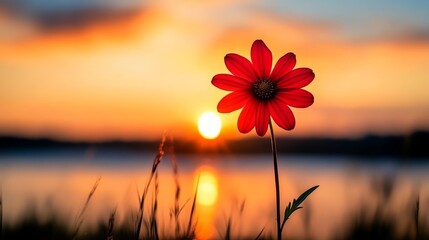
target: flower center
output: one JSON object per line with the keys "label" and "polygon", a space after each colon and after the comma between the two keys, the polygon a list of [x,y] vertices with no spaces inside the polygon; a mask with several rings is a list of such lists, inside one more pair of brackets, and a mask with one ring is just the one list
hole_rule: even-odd
{"label": "flower center", "polygon": [[266,79],[262,79],[257,81],[253,84],[252,88],[254,96],[261,100],[267,100],[271,99],[275,96],[276,92],[276,86],[274,82],[270,80]]}

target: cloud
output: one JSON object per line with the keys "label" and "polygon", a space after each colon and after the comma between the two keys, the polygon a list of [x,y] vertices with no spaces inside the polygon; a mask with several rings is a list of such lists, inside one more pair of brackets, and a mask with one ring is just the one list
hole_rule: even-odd
{"label": "cloud", "polygon": [[115,1],[100,1],[96,0],[90,1],[77,0],[73,1],[66,0],[58,1],[49,1],[41,0],[37,1],[27,0],[5,0],[0,6],[0,26],[0,30],[4,29],[0,36],[0,41],[5,39],[18,40],[45,34],[54,34],[66,32],[78,32],[97,25],[107,25],[113,22],[122,22],[131,20],[146,10],[141,4],[136,4],[134,0],[125,0],[115,4]]}
{"label": "cloud", "polygon": [[57,12],[53,12],[40,15],[35,18],[35,21],[38,27],[44,32],[63,31],[78,30],[96,24],[104,24],[108,23],[112,21],[120,21],[129,19],[140,13],[140,9],[119,10],[103,9],[80,9],[78,10],[65,11]]}
{"label": "cloud", "polygon": [[395,30],[387,33],[377,39],[379,41],[389,42],[404,43],[414,43],[429,44],[429,28],[419,27],[411,27],[407,28],[395,28]]}

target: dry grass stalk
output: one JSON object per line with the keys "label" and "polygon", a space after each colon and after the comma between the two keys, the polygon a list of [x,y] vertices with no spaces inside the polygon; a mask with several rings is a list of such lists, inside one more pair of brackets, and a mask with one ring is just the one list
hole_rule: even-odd
{"label": "dry grass stalk", "polygon": [[168,149],[169,157],[172,164],[174,183],[175,181],[175,186],[176,188],[174,202],[174,207],[172,211],[174,217],[175,225],[175,234],[177,237],[180,236],[181,229],[180,225],[179,216],[182,209],[179,204],[181,188],[180,187],[178,172],[178,167],[177,160],[175,155],[174,146],[174,140],[172,136],[169,137],[170,143]]}
{"label": "dry grass stalk", "polygon": [[158,172],[156,172],[154,176],[154,192],[152,209],[151,214],[149,217],[149,221],[147,225],[148,239],[152,239],[156,240],[159,239],[158,226],[157,215],[158,203],[159,183],[158,176]]}
{"label": "dry grass stalk", "polygon": [[98,177],[93,186],[87,198],[85,203],[76,220],[76,224],[75,230],[72,236],[72,239],[75,239],[84,220],[84,215],[89,204],[98,186],[101,179],[101,177]]}
{"label": "dry grass stalk", "polygon": [[414,217],[415,231],[416,239],[419,239],[419,219],[420,203],[420,199],[419,194],[416,199],[415,211],[414,212]]}
{"label": "dry grass stalk", "polygon": [[114,222],[115,222],[116,208],[110,215],[108,224],[107,239],[108,240],[114,240],[113,234]]}
{"label": "dry grass stalk", "polygon": [[138,217],[136,225],[135,240],[138,240],[140,235],[141,227],[143,222],[144,216],[144,208],[145,200],[147,196],[149,189],[150,186],[156,172],[157,172],[157,168],[161,160],[164,155],[164,149],[165,141],[166,139],[165,134],[163,134],[160,145],[159,145],[157,154],[153,161],[152,169],[150,174],[149,179],[144,188],[144,190],[140,198],[139,199],[140,204],[139,207]]}
{"label": "dry grass stalk", "polygon": [[257,240],[261,239],[263,233],[265,229],[265,227],[261,229],[261,230],[255,239]]}
{"label": "dry grass stalk", "polygon": [[194,239],[195,235],[195,232],[196,224],[193,224],[193,217],[195,213],[196,202],[198,191],[200,176],[198,176],[197,183],[194,194],[193,201],[190,213],[189,220],[186,233],[184,237],[186,239]]}
{"label": "dry grass stalk", "polygon": [[230,216],[227,221],[227,222],[224,238],[222,239],[229,240],[231,239],[231,235],[232,221],[232,216]]}

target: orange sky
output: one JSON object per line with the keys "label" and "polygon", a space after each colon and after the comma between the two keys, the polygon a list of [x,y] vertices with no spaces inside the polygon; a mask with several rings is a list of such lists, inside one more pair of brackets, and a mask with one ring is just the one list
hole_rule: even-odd
{"label": "orange sky", "polygon": [[[216,111],[217,102],[227,93],[212,86],[210,81],[215,74],[228,72],[223,62],[224,55],[233,52],[249,57],[251,44],[256,39],[263,39],[273,52],[275,61],[286,52],[294,52],[297,56],[297,67],[311,67],[317,76],[307,88],[315,97],[315,104],[307,109],[293,109],[297,120],[296,128],[292,132],[278,131],[278,133],[299,136],[319,135],[328,136],[356,136],[368,133],[404,133],[417,129],[429,129],[429,101],[426,93],[429,88],[429,41],[422,41],[410,38],[380,38],[359,40],[346,38],[335,23],[316,21],[308,21],[286,15],[273,14],[267,10],[245,7],[244,1],[209,1],[205,2],[191,1],[175,4],[169,1],[148,1],[144,8],[110,19],[91,22],[77,28],[46,29],[29,19],[16,17],[7,10],[0,11],[0,26],[7,30],[0,37],[0,134],[35,136],[50,136],[63,138],[92,140],[116,138],[125,139],[144,139],[159,138],[164,130],[170,130],[179,138],[196,136],[196,125],[199,115],[206,111]],[[221,136],[228,137],[243,137],[236,128],[238,112],[221,116],[225,126]]]}

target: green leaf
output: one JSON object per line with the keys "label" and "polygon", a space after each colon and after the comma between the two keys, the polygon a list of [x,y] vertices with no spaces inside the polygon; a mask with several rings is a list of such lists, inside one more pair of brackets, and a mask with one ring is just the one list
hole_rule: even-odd
{"label": "green leaf", "polygon": [[299,206],[304,202],[304,201],[313,191],[319,187],[319,185],[317,185],[307,190],[303,193],[296,199],[293,199],[292,203],[289,202],[289,203],[285,210],[284,217],[282,224],[281,229],[282,230],[286,222],[292,214],[294,212],[297,210],[303,208]]}

